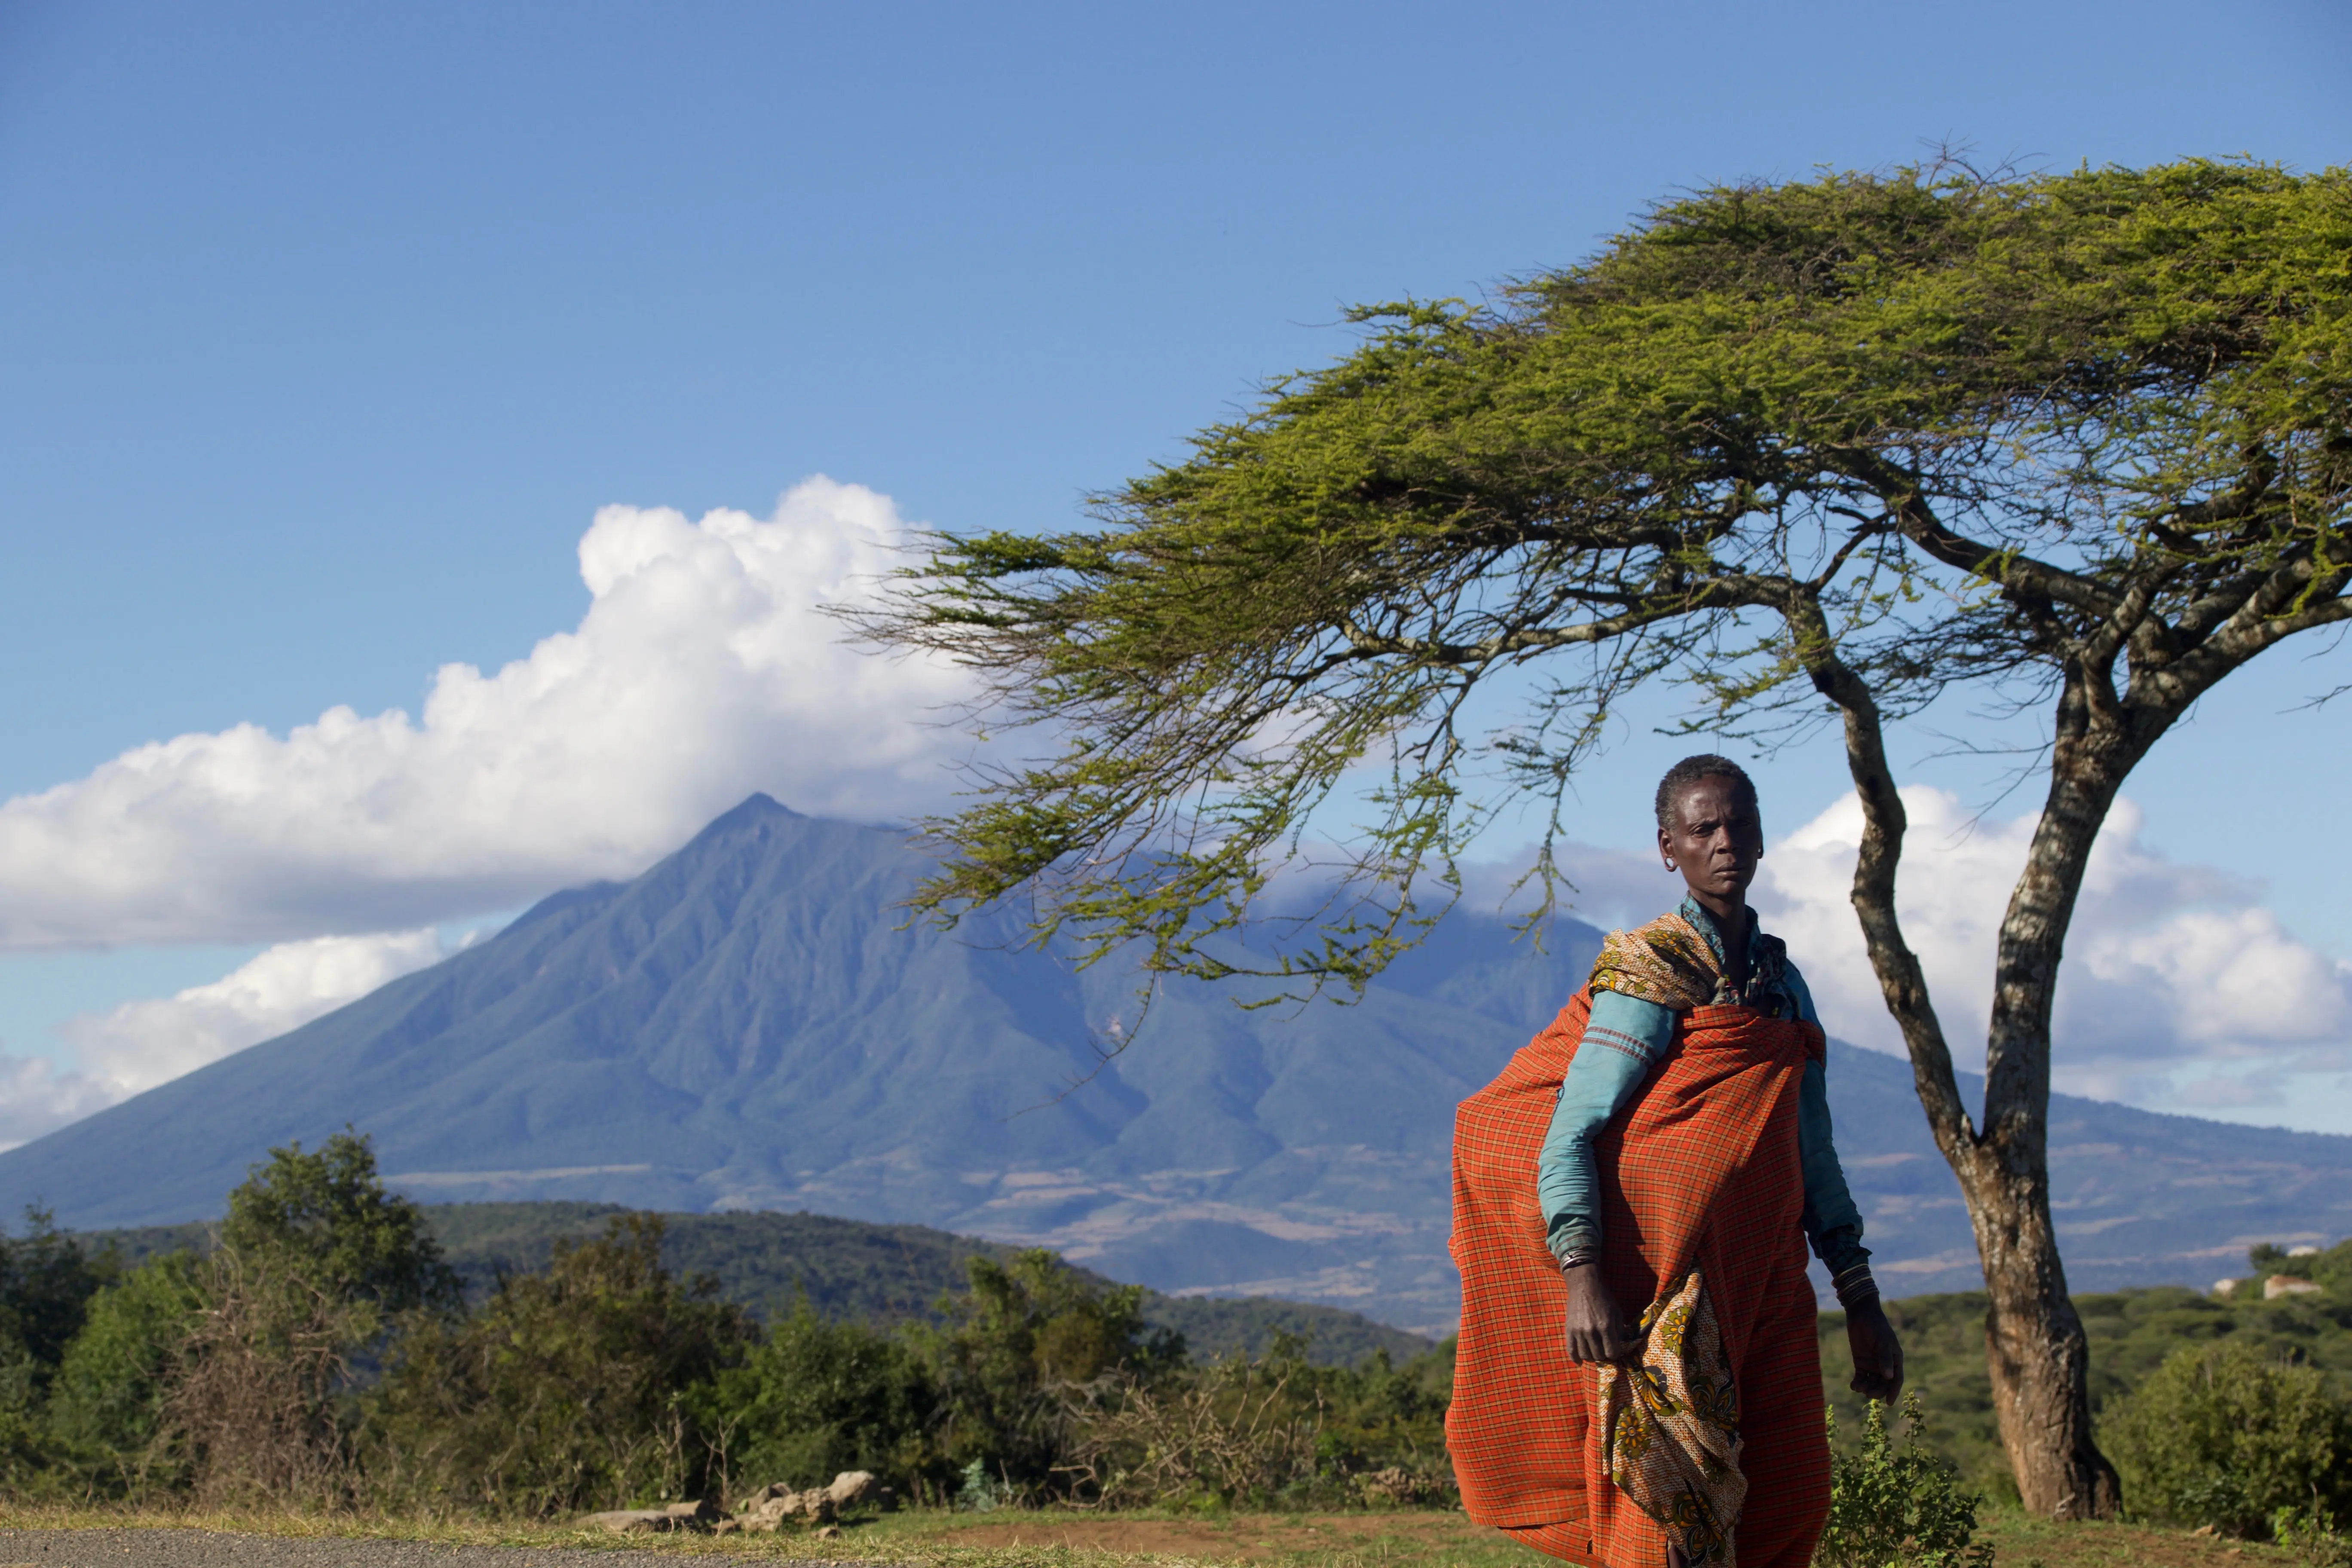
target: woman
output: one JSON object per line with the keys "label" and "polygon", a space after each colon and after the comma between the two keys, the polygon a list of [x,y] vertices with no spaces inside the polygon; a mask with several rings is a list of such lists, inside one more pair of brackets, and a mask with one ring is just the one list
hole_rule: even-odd
{"label": "woman", "polygon": [[1846,1317],[1856,1392],[1891,1402],[1902,1384],[1902,1352],[1870,1276],[1862,1225],[1831,1142],[1822,1034],[1802,978],[1744,901],[1764,847],[1754,784],[1728,759],[1701,754],[1671,768],[1656,791],[1659,854],[1688,889],[1674,913],[1606,939],[1587,986],[1456,1118],[1454,1251],[1465,1292],[1448,1440],[1469,1514],[1553,1555],[1601,1568],[1803,1568],[1826,1517],[1829,1470],[1807,1243],[1828,1268]]}

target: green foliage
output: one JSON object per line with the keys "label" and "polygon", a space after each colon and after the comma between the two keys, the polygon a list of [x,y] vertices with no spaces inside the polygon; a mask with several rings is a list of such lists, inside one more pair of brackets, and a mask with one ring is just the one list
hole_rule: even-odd
{"label": "green foliage", "polygon": [[[1989,1568],[1994,1555],[1991,1544],[1974,1540],[1979,1500],[1960,1487],[1949,1467],[1922,1445],[1925,1414],[1916,1391],[1904,1398],[1906,1436],[1899,1449],[1887,1431],[1884,1404],[1869,1401],[1858,1452],[1833,1454],[1832,1502],[1828,1521],[1813,1561],[1822,1568]],[[1832,1445],[1837,1432],[1834,1413],[1827,1415]]]}
{"label": "green foliage", "polygon": [[[828,1321],[886,1324],[931,1319],[940,1299],[967,1285],[966,1258],[982,1255],[1003,1262],[1016,1249],[924,1226],[877,1224],[803,1213],[665,1214],[664,1261],[675,1274],[716,1279],[720,1298],[761,1317],[788,1315],[802,1298]],[[1380,1349],[1402,1362],[1428,1351],[1429,1340],[1336,1308],[1262,1298],[1171,1297],[1147,1289],[1141,1307],[1148,1326],[1180,1335],[1195,1352],[1261,1356],[1284,1334],[1307,1342],[1307,1357],[1319,1364],[1354,1366]],[[499,1277],[543,1269],[556,1239],[592,1239],[624,1208],[611,1204],[541,1202],[425,1205],[418,1211],[473,1302],[486,1300]],[[129,1265],[166,1250],[206,1250],[213,1239],[204,1224],[96,1232],[85,1239],[99,1251],[116,1250]]]}
{"label": "green foliage", "polygon": [[1056,1485],[1056,1468],[1068,1447],[1072,1391],[1113,1378],[1149,1378],[1182,1362],[1184,1346],[1174,1335],[1149,1331],[1141,1314],[1141,1288],[1105,1284],[1065,1264],[1052,1252],[1034,1248],[1002,1263],[982,1257],[969,1259],[969,1290],[941,1303],[945,1327],[918,1327],[913,1332],[940,1382],[944,1451],[954,1461],[980,1459],[1006,1484],[1040,1496]]}
{"label": "green foliage", "polygon": [[186,1252],[153,1256],[98,1292],[89,1304],[83,1327],[66,1350],[49,1394],[48,1424],[71,1456],[74,1489],[113,1498],[134,1497],[183,1483],[185,1468],[163,1451],[166,1398],[205,1299],[196,1280],[197,1261]]}
{"label": "green foliage", "polygon": [[769,1325],[765,1336],[742,1360],[688,1393],[693,1419],[720,1451],[726,1489],[732,1495],[778,1481],[801,1489],[824,1484],[844,1470],[866,1469],[910,1496],[943,1483],[948,1466],[933,1451],[931,1440],[941,1396],[928,1364],[905,1341],[880,1325],[826,1321],[803,1300],[791,1315]]}
{"label": "green foliage", "polygon": [[305,1153],[299,1142],[277,1150],[229,1194],[227,1216],[219,1228],[220,1246],[256,1258],[283,1254],[293,1272],[314,1282],[336,1300],[371,1301],[388,1314],[420,1307],[449,1308],[458,1300],[458,1285],[417,1205],[383,1188],[368,1141],[348,1131],[333,1135],[315,1152]]}
{"label": "green foliage", "polygon": [[415,1507],[477,1509],[497,1514],[539,1517],[698,1495],[713,1479],[721,1432],[704,1429],[695,1414],[710,1406],[696,1391],[740,1359],[752,1331],[740,1310],[714,1300],[709,1281],[682,1282],[663,1268],[659,1216],[629,1214],[614,1219],[596,1241],[559,1244],[545,1272],[503,1278],[482,1310],[459,1322],[418,1315],[397,1342],[362,1435],[362,1456],[380,1500]]}
{"label": "green foliage", "polygon": [[25,1236],[14,1238],[0,1231],[0,1354],[23,1366],[30,1397],[37,1400],[45,1391],[71,1339],[81,1330],[90,1299],[119,1272],[111,1256],[102,1250],[94,1256],[80,1239],[57,1229],[48,1212],[27,1207]]}
{"label": "green foliage", "polygon": [[[2352,1391],[2352,1291],[2264,1300],[2242,1289],[2236,1298],[2218,1298],[2177,1287],[2155,1287],[2074,1298],[2091,1348],[2093,1409],[2104,1430],[2126,1397],[2184,1345],[2244,1344],[2272,1361],[2290,1358],[2329,1373],[2340,1390]],[[1905,1346],[1908,1378],[1936,1415],[1926,1442],[1958,1468],[1967,1484],[1989,1496],[2015,1498],[2015,1487],[1999,1440],[1984,1354],[1986,1297],[1979,1291],[1906,1298],[1885,1303]],[[1843,1317],[1832,1311],[1820,1319],[1825,1394],[1849,1447],[1862,1427],[1864,1402],[1845,1387]]]}
{"label": "green foliage", "polygon": [[2126,1494],[2137,1511],[2161,1520],[2200,1525],[2245,1539],[2268,1535],[2279,1510],[2325,1510],[2331,1517],[2352,1511],[2352,1408],[2318,1368],[2273,1359],[2250,1343],[2225,1342],[2178,1350],[2133,1392],[2105,1427],[2109,1447],[2130,1488]]}
{"label": "green foliage", "polygon": [[[921,900],[942,916],[1026,891],[1037,941],[1063,932],[1096,957],[1139,941],[1158,968],[1223,977],[1246,961],[1211,938],[1238,922],[1317,808],[1363,760],[1391,770],[1356,846],[1354,888],[1274,970],[1361,984],[1456,890],[1455,858],[1513,785],[1558,803],[1628,689],[1659,677],[1687,686],[1694,727],[1740,732],[1817,721],[1822,695],[1900,717],[1962,681],[2039,695],[2086,659],[2101,679],[2124,656],[2152,739],[2198,693],[2282,636],[2339,619],[2351,562],[2352,175],[2190,160],[2160,167],[1984,176],[1950,165],[1705,190],[1662,205],[1589,261],[1512,284],[1491,304],[1408,302],[1361,309],[1362,344],[1336,363],[1275,382],[1242,416],[1197,435],[1191,455],[1106,497],[1097,527],[1049,535],[940,536],[893,605],[860,622],[876,641],[944,652],[982,673],[991,727],[1035,722],[1057,736],[1055,755],[992,779],[965,810],[929,826],[950,853]],[[1490,736],[1462,728],[1476,682],[1534,664],[1532,712]],[[1413,879],[1433,867],[1441,886],[1416,906]]]}
{"label": "green foliage", "polygon": [[2275,1542],[2291,1552],[2308,1568],[2352,1568],[2352,1537],[2338,1530],[2334,1514],[2325,1507],[2280,1509],[2273,1513],[2271,1522]]}

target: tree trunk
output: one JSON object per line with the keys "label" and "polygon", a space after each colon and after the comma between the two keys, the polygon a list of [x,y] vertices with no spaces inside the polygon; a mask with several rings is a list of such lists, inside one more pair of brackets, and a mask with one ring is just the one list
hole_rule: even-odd
{"label": "tree trunk", "polygon": [[2118,1506],[2119,1480],[2093,1439],[2087,1394],[2088,1346],[2068,1294],[2048,1202],[2047,1137],[2054,996],[2064,942],[2094,844],[2124,780],[2147,746],[2111,704],[2104,678],[2069,667],[2062,689],[2047,799],[2000,931],[1989,1032],[1983,1127],[1969,1171],[1960,1172],[1990,1296],[1987,1326],[1988,1360],[2001,1436],[2027,1510],[2053,1518],[2107,1517]]}
{"label": "tree trunk", "polygon": [[2027,1510],[2050,1519],[2111,1517],[2120,1505],[2118,1478],[2094,1442],[2089,1409],[2087,1338],[2068,1295],[2050,1210],[2046,1152],[2051,1004],[2065,931],[2097,831],[2130,763],[2114,728],[2090,725],[2078,691],[2053,763],[2052,795],[2002,926],[1989,1050],[1985,1131],[1978,1132],[1959,1099],[1948,1048],[1916,956],[1904,941],[1895,905],[1895,884],[1907,818],[1886,762],[1877,706],[1864,681],[1827,650],[1824,637],[1810,671],[1816,686],[1843,710],[1849,765],[1865,816],[1852,897],[1888,1008],[1905,1035],[1918,1095],[1934,1137],[1958,1181],[1970,1219],[1988,1292],[1987,1353],[1999,1430]]}
{"label": "tree trunk", "polygon": [[2026,1510],[2046,1518],[2112,1518],[2119,1504],[2118,1477],[2094,1442],[2088,1399],[2088,1350],[2084,1328],[2069,1297],[2051,1220],[2046,1176],[2042,1170],[2022,1170],[1991,1148],[1980,1144],[1973,1179],[1962,1178],[1989,1296],[1986,1321],[1987,1355],[1999,1431]]}

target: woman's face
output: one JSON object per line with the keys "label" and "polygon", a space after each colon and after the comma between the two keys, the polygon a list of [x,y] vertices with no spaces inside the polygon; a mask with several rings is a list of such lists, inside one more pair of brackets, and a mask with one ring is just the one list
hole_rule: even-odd
{"label": "woman's face", "polygon": [[1668,869],[1678,870],[1693,891],[1708,902],[1741,900],[1757,870],[1764,846],[1759,816],[1733,779],[1711,774],[1685,788],[1676,800],[1670,816],[1671,826],[1659,831],[1659,848]]}

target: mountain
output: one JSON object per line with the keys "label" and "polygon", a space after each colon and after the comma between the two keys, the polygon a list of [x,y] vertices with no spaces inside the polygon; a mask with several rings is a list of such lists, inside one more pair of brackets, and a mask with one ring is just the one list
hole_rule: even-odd
{"label": "mountain", "polygon": [[[1123,1052],[1105,1053],[1136,1015],[1131,975],[1019,949],[1006,919],[984,915],[950,931],[906,922],[899,906],[923,863],[899,833],[804,817],[755,795],[639,879],[553,895],[492,939],[309,1024],[0,1156],[0,1213],[39,1200],[76,1228],[158,1224],[205,1216],[270,1145],[318,1140],[349,1123],[373,1135],[386,1175],[425,1202],[556,1199],[680,1211],[797,1209],[1052,1246],[1095,1270],[1175,1293],[1276,1295],[1348,1307],[1403,1328],[1435,1331],[1451,1323],[1458,1288],[1445,1253],[1451,1110],[1549,1018],[1588,969],[1599,933],[1562,921],[1539,952],[1489,920],[1454,915],[1354,1005],[1234,1006],[1246,988],[1169,985],[1155,998]],[[2352,1226],[2352,1139],[2232,1127],[2056,1096],[2053,1110],[2053,1179],[2073,1284],[2210,1281],[2249,1240],[2333,1239]],[[1916,1292],[1972,1286],[1974,1256],[1952,1178],[1928,1142],[1903,1062],[1839,1047],[1830,1073],[1840,1142],[1891,1286]]]}

